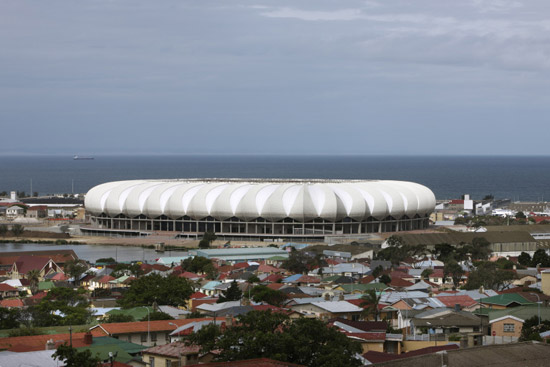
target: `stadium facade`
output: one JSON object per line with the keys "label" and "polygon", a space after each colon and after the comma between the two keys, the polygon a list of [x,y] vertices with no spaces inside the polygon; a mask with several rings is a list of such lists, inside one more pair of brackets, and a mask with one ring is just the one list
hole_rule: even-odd
{"label": "stadium facade", "polygon": [[291,179],[183,179],[179,180],[140,180],[109,182],[94,187],[86,194],[85,205],[92,224],[85,232],[98,234],[141,235],[159,231],[174,232],[176,236],[199,237],[206,231],[211,231],[224,238],[255,239],[318,239],[332,235],[358,235],[376,232],[393,232],[426,228],[435,206],[435,196],[431,190],[419,184],[404,181]]}

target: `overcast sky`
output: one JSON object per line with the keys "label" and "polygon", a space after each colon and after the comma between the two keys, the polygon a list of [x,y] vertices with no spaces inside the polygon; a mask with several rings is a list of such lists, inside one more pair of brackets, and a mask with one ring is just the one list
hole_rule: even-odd
{"label": "overcast sky", "polygon": [[0,122],[2,139],[0,154],[157,154],[174,153],[399,154],[550,154],[550,1],[546,0],[402,0],[356,1],[348,0],[200,1],[102,0],[86,1],[0,0]]}

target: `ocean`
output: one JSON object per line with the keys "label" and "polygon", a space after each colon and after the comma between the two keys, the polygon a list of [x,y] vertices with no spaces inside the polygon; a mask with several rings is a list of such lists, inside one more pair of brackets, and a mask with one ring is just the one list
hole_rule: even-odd
{"label": "ocean", "polygon": [[62,193],[84,193],[97,184],[115,180],[169,178],[311,178],[356,179],[387,179],[413,181],[429,187],[439,199],[458,198],[464,194],[469,194],[476,200],[490,194],[499,199],[507,198],[516,201],[550,201],[550,156],[356,156],[222,155],[171,155],[167,156],[96,156],[94,160],[73,160],[73,156],[0,156],[0,191],[21,191],[30,192],[32,179],[32,190],[42,195]]}

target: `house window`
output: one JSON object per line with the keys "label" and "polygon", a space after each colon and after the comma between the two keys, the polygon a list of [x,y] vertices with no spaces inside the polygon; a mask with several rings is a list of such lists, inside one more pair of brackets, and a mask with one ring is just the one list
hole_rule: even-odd
{"label": "house window", "polygon": [[155,361],[154,357],[149,357],[150,367],[155,367]]}
{"label": "house window", "polygon": [[510,324],[504,323],[503,326],[503,332],[514,332],[515,330],[515,324]]}
{"label": "house window", "polygon": [[146,333],[142,333],[141,336],[141,341],[142,343],[147,342],[147,335]]}
{"label": "house window", "polygon": [[165,367],[172,367],[172,363],[171,360],[167,359],[166,359],[165,363]]}
{"label": "house window", "polygon": [[157,333],[151,333],[151,340],[152,342],[156,342],[157,340]]}

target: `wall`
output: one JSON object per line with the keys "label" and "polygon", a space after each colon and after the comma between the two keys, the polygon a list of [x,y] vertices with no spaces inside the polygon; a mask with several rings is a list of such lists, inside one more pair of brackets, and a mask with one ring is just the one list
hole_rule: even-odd
{"label": "wall", "polygon": [[363,352],[361,353],[365,353],[369,351],[384,352],[384,343],[382,342],[375,343],[371,342],[362,342],[361,344]]}
{"label": "wall", "polygon": [[403,343],[402,351],[403,353],[420,349],[433,346],[439,346],[448,344],[448,341],[414,341],[404,340]]}
{"label": "wall", "polygon": [[541,272],[541,284],[542,292],[546,295],[550,295],[550,272]]}
{"label": "wall", "polygon": [[[523,324],[523,323],[516,320],[512,318],[507,318],[502,320],[495,322],[491,324],[491,330],[493,333],[494,331],[496,336],[511,336],[518,337],[521,335],[521,331]],[[504,332],[504,324],[513,324],[514,326],[514,332]]]}

